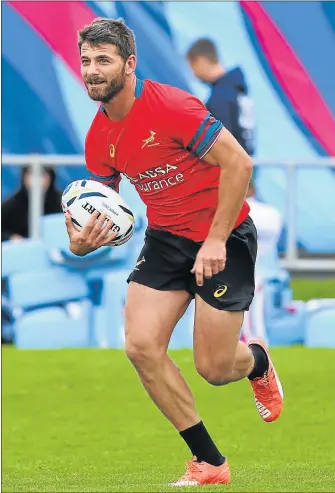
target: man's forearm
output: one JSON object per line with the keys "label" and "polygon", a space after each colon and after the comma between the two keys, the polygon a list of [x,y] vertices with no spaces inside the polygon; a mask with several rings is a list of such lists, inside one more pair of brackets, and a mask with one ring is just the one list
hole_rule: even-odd
{"label": "man's forearm", "polygon": [[236,221],[244,202],[252,172],[252,160],[245,154],[236,154],[227,165],[221,167],[220,183],[219,184],[217,209],[212,222],[208,237],[215,237],[226,241],[234,227]]}

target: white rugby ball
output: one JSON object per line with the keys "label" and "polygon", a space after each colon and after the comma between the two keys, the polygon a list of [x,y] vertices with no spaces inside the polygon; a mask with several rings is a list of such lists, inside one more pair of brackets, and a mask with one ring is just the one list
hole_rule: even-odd
{"label": "white rugby ball", "polygon": [[111,188],[96,181],[90,180],[77,180],[68,185],[65,189],[62,195],[62,208],[64,213],[67,212],[71,215],[74,226],[79,232],[87,224],[92,214],[96,211],[106,214],[107,218],[114,223],[109,233],[109,236],[117,232],[117,237],[110,242],[109,245],[116,246],[124,244],[132,237],[134,229],[134,217],[132,212],[119,194]]}

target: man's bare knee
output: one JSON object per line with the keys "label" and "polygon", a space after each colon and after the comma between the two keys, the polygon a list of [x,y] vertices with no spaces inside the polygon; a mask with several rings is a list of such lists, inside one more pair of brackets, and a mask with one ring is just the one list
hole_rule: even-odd
{"label": "man's bare knee", "polygon": [[195,365],[198,372],[209,384],[216,386],[221,386],[227,384],[231,382],[233,366],[233,362],[228,361],[224,362],[221,361],[219,365],[212,361],[208,360],[206,361],[198,362],[197,361]]}
{"label": "man's bare knee", "polygon": [[165,349],[156,344],[154,344],[146,338],[135,338],[130,337],[126,339],[125,350],[127,356],[130,361],[137,367],[141,367],[145,366],[153,365],[159,362],[166,353]]}
{"label": "man's bare knee", "polygon": [[125,340],[126,338],[125,349],[126,355],[137,369],[147,369],[161,362],[166,355],[170,338],[174,327],[186,309],[191,298],[187,292],[181,291],[169,291],[165,292],[156,290],[134,282],[130,282],[127,299],[126,307]]}
{"label": "man's bare knee", "polygon": [[236,353],[239,342],[240,332],[244,313],[219,310],[209,305],[198,295],[196,295],[196,311],[194,335],[194,342],[195,364],[200,374],[208,382],[213,385],[223,385],[242,378],[247,374],[243,371],[236,371]]}

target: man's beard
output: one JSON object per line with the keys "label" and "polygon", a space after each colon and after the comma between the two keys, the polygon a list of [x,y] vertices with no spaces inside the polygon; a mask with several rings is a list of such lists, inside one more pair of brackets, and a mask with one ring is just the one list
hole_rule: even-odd
{"label": "man's beard", "polygon": [[121,73],[115,77],[109,84],[105,84],[100,87],[98,85],[93,88],[88,83],[101,82],[107,82],[97,78],[91,78],[85,81],[88,92],[90,98],[95,101],[99,101],[106,104],[116,97],[124,87],[126,77],[125,77],[124,68]]}

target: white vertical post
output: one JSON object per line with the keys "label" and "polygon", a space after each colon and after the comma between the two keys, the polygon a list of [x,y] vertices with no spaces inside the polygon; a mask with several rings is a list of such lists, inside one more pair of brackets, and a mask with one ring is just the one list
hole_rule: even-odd
{"label": "white vertical post", "polygon": [[287,246],[286,260],[291,270],[294,266],[298,259],[297,241],[296,212],[296,181],[296,173],[297,167],[294,162],[287,163],[287,219],[288,217],[287,226],[287,233],[286,248]]}
{"label": "white vertical post", "polygon": [[31,180],[31,183],[29,191],[29,202],[28,221],[28,225],[29,237],[36,239],[39,238],[39,224],[40,218],[43,213],[43,199],[44,195],[42,179],[42,163],[39,158],[39,156],[32,155],[30,158]]}

